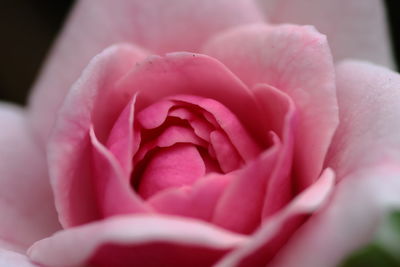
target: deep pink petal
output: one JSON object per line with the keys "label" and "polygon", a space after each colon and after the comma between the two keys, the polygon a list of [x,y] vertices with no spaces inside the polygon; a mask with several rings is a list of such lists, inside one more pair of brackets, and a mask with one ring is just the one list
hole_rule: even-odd
{"label": "deep pink petal", "polygon": [[13,251],[7,250],[0,248],[0,266],[9,267],[40,267],[40,266],[33,263],[23,254],[17,253]]}
{"label": "deep pink petal", "polygon": [[230,182],[220,198],[216,206],[212,222],[220,226],[236,232],[245,233],[250,233],[261,223],[262,215],[261,215],[264,202],[268,178],[274,170],[275,165],[280,146],[279,140],[275,140],[276,144],[268,150],[263,152],[257,159],[248,163],[244,168],[229,174],[230,178]]}
{"label": "deep pink petal", "polygon": [[267,85],[262,84],[257,86],[253,89],[255,96],[263,109],[263,113],[265,117],[262,123],[268,126],[270,130],[277,134],[281,141],[281,148],[277,157],[276,164],[273,171],[268,178],[267,189],[265,193],[265,197],[262,218],[267,217],[280,209],[290,201],[295,193],[292,187],[294,183],[292,175],[293,140],[297,129],[297,112],[292,99],[285,93]]}
{"label": "deep pink petal", "polygon": [[355,170],[377,163],[383,163],[390,159],[395,159],[400,163],[400,125],[399,121],[400,115],[400,75],[385,68],[368,63],[352,61],[345,61],[337,66],[337,79],[338,97],[340,116],[340,124],[333,141],[326,164],[332,167],[336,170],[339,179]]}
{"label": "deep pink petal", "polygon": [[206,142],[201,139],[194,134],[192,130],[182,126],[170,126],[163,132],[154,140],[150,142],[143,145],[142,146],[135,156],[134,160],[134,164],[138,163],[153,149],[158,147],[163,148],[172,146],[178,143],[187,143],[200,146],[206,146]]}
{"label": "deep pink petal", "polygon": [[228,184],[231,178],[229,174],[223,175],[212,173],[198,180],[192,187],[172,188],[155,195],[148,200],[149,205],[155,208],[157,212],[166,214],[197,218],[206,221],[211,221],[217,202]]}
{"label": "deep pink petal", "polygon": [[321,172],[324,159],[333,134],[338,123],[334,73],[332,58],[326,38],[311,27],[288,25],[278,26],[252,25],[233,29],[217,36],[206,45],[203,52],[220,60],[250,87],[260,83],[265,83],[285,92],[292,98],[298,110],[299,122],[295,139],[294,166],[299,182],[298,186],[300,190],[305,188],[316,180]]}
{"label": "deep pink petal", "polygon": [[393,66],[393,58],[391,54],[390,43],[387,26],[387,19],[385,18],[384,1],[370,0],[365,0],[361,1],[357,0],[310,0],[306,1],[298,0],[257,0],[264,9],[269,21],[273,23],[290,23],[304,25],[313,25],[322,33],[327,35],[332,52],[335,60],[347,58],[354,58],[363,59],[391,67]]}
{"label": "deep pink petal", "polygon": [[203,222],[187,218],[152,216],[121,216],[62,231],[48,238],[35,243],[29,250],[29,255],[32,260],[41,264],[51,266],[77,266],[86,264],[90,262],[101,262],[102,266],[130,266],[134,265],[141,266],[157,265],[182,266],[209,266],[217,260],[227,252],[244,243],[246,238],[240,235],[232,233]]}
{"label": "deep pink petal", "polygon": [[[240,116],[240,114],[235,114],[220,103],[210,98],[200,98],[196,96],[179,95],[172,98],[173,99],[182,101],[190,103],[200,107],[204,109],[208,113],[213,116],[217,123],[216,127],[221,127],[227,135],[232,143],[236,148],[243,159],[247,161],[253,159],[262,151],[255,141],[251,138],[243,127],[242,122],[238,120],[236,116]],[[250,119],[255,120],[255,117]],[[261,132],[263,130],[261,126]]]}
{"label": "deep pink petal", "polygon": [[91,156],[89,137],[89,128],[93,124],[100,142],[105,143],[109,133],[118,116],[133,97],[133,93],[127,88],[120,90],[114,87],[115,82],[130,70],[134,64],[145,56],[142,52],[128,45],[117,45],[107,49],[93,59],[80,78],[73,86],[61,110],[48,147],[50,174],[57,207],[61,223],[65,226],[75,225],[89,221],[100,216],[96,211],[95,194],[92,182],[92,171],[87,161]]}
{"label": "deep pink petal", "polygon": [[138,127],[134,127],[134,106],[136,98],[134,97],[131,102],[127,105],[115,123],[110,133],[109,137],[107,141],[107,147],[120,163],[127,176],[130,176],[132,169],[132,159],[134,155],[137,151],[140,145],[140,133]]}
{"label": "deep pink petal", "polygon": [[48,177],[45,154],[37,143],[33,136],[32,131],[27,122],[25,111],[18,107],[13,105],[0,103],[0,215],[0,248],[7,248],[19,251],[22,251],[32,244],[36,240],[43,238],[56,231],[60,228],[57,217]]}
{"label": "deep pink petal", "polygon": [[210,141],[210,134],[213,129],[213,127],[208,123],[188,110],[184,108],[176,108],[169,113],[169,116],[174,117],[180,118],[180,119],[188,121],[188,122],[193,129],[196,135],[208,142]]}
{"label": "deep pink petal", "polygon": [[[124,171],[117,161],[113,154],[97,140],[93,128],[90,128],[90,139],[93,151],[92,167],[94,172],[94,186],[96,189],[96,197],[98,205],[95,207],[102,216],[102,217],[106,217],[118,214],[146,213],[151,212],[151,208],[147,206],[144,202],[134,191],[130,184],[130,180],[126,178]],[[77,221],[81,218],[76,218],[72,217],[73,220]]]}
{"label": "deep pink petal", "polygon": [[177,51],[196,51],[212,35],[222,30],[235,26],[248,23],[261,22],[262,17],[254,2],[245,0],[238,0],[234,2],[228,2],[224,0],[177,0],[165,1],[119,0],[115,1],[103,0],[82,0],[78,1],[52,51],[45,67],[42,71],[41,75],[34,88],[34,92],[30,100],[31,118],[36,130],[45,141],[55,119],[55,115],[72,83],[76,80],[90,59],[107,47],[116,43],[126,42],[139,45],[156,53],[161,53]]}
{"label": "deep pink petal", "polygon": [[[299,195],[287,206],[262,224],[258,231],[253,234],[244,245],[229,254],[219,262],[216,266],[220,267],[225,266],[266,266],[279,250],[293,234],[305,219],[311,214],[320,208],[326,202],[334,187],[334,173],[327,168],[316,182]],[[315,256],[316,253],[310,252],[309,256]],[[298,266],[299,262],[303,265],[302,261],[296,261]],[[319,250],[317,248],[314,252]]]}
{"label": "deep pink petal", "polygon": [[211,125],[209,125],[201,119],[188,109],[183,107],[179,107],[171,110],[172,106],[173,107],[179,104],[173,101],[174,97],[171,97],[171,99],[162,100],[155,103],[147,107],[138,114],[137,120],[143,128],[148,129],[152,129],[160,126],[164,123],[168,116],[175,117],[188,121],[191,126],[197,135],[205,140],[209,141],[209,135],[212,129]]}
{"label": "deep pink petal", "polygon": [[[219,131],[213,131],[210,135],[210,143],[213,148],[215,152],[216,159],[217,159],[221,169],[225,173],[230,172],[240,168],[244,163],[237,151],[232,145],[227,136],[223,132]],[[236,137],[239,138],[241,137]]]}
{"label": "deep pink petal", "polygon": [[151,196],[160,191],[172,187],[178,187],[191,185],[195,183],[195,181],[205,175],[206,169],[202,158],[199,152],[195,146],[191,144],[176,144],[176,145],[166,148],[161,149],[155,153],[146,165],[142,175],[141,176],[138,191],[140,195],[146,199]]}
{"label": "deep pink petal", "polygon": [[371,166],[348,175],[339,184],[335,190],[334,196],[324,208],[310,219],[292,238],[277,256],[271,266],[278,267],[298,267],[300,262],[303,266],[313,267],[335,267],[351,252],[367,244],[373,238],[379,224],[386,215],[394,209],[400,207],[400,171],[398,162],[394,164],[388,162],[377,166]]}
{"label": "deep pink petal", "polygon": [[[241,122],[252,138],[258,144],[266,143],[268,138],[268,133],[260,129],[259,120],[262,115],[250,90],[234,75],[222,64],[216,60],[205,55],[195,54],[183,52],[168,54],[164,57],[152,56],[138,66],[118,84],[119,90],[132,90],[133,92],[140,91],[137,98],[137,103],[136,107],[138,112],[144,109],[150,105],[167,97],[174,99],[176,95],[195,95],[197,99],[206,99],[204,104],[210,104],[210,101],[219,102],[239,118],[236,118]],[[161,118],[156,120],[160,124]],[[159,112],[168,108],[164,107]]]}
{"label": "deep pink petal", "polygon": [[159,101],[151,105],[140,111],[137,116],[137,120],[143,128],[147,129],[151,129],[156,128],[163,124],[163,122],[167,119],[168,115],[168,111],[176,104],[172,101],[168,100],[162,100],[164,101]]}

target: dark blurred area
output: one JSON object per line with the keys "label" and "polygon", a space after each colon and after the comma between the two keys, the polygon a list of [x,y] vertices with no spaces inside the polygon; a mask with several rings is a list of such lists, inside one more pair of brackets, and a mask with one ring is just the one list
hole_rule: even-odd
{"label": "dark blurred area", "polygon": [[72,5],[73,0],[42,0],[38,1],[32,0],[1,0],[0,5],[0,85],[0,100],[10,101],[24,104],[29,90],[51,45]]}
{"label": "dark blurred area", "polygon": [[[59,30],[74,1],[72,0],[43,0],[39,1],[27,0],[1,0],[0,9],[0,34],[1,38],[0,43],[0,100],[14,102],[24,104],[29,90],[51,45]],[[397,64],[400,65],[400,18],[397,7],[398,0],[386,0],[388,16],[390,23],[390,31]]]}

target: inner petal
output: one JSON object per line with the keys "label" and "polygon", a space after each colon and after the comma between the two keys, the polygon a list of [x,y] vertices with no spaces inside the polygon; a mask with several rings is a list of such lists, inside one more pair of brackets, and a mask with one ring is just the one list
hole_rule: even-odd
{"label": "inner petal", "polygon": [[209,141],[210,134],[213,130],[214,127],[204,119],[203,120],[187,109],[182,107],[171,110],[169,113],[169,116],[175,117],[179,118],[183,120],[187,120],[194,131],[199,137],[207,141]]}
{"label": "inner petal", "polygon": [[206,146],[206,143],[198,137],[189,129],[185,127],[176,125],[172,125],[163,132],[154,140],[150,142],[143,145],[137,153],[134,158],[134,163],[136,164],[144,158],[148,152],[157,147],[168,147],[172,146],[177,143],[188,143],[200,146]]}
{"label": "inner petal", "polygon": [[211,145],[213,146],[215,153],[221,168],[223,172],[227,173],[239,168],[244,164],[240,157],[236,151],[232,146],[229,140],[223,132],[219,131],[213,131],[210,136],[211,141]]}
{"label": "inner petal", "polygon": [[174,146],[162,149],[152,157],[146,166],[142,175],[138,190],[139,194],[146,199],[161,190],[172,187],[179,187],[187,185],[191,185],[200,178],[205,175],[206,168],[202,158],[199,152],[195,146],[188,144],[176,144]]}

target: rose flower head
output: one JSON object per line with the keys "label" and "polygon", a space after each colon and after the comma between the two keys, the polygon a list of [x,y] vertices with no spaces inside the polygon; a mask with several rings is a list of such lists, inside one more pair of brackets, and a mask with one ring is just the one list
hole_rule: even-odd
{"label": "rose flower head", "polygon": [[[0,260],[11,266],[150,266],[337,266],[353,251],[367,244],[373,237],[388,212],[400,206],[400,137],[399,133],[400,99],[400,75],[390,70],[393,65],[386,40],[383,6],[377,1],[295,1],[208,0],[138,1],[83,0],[77,2],[34,88],[27,110],[19,112],[15,107],[1,106],[0,157],[8,158],[11,164],[1,165],[0,210],[6,220],[0,223]],[[21,142],[17,149],[10,149],[17,142]],[[17,226],[21,233],[11,232]],[[15,162],[25,162],[23,168]]]}

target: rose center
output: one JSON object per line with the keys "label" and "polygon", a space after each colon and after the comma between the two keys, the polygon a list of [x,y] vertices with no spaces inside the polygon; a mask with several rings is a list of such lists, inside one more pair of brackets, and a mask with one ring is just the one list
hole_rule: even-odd
{"label": "rose center", "polygon": [[143,198],[147,199],[161,190],[192,185],[197,181],[210,172],[227,173],[242,167],[247,161],[256,157],[259,152],[257,147],[251,140],[246,131],[233,113],[222,104],[214,100],[193,96],[182,95],[167,98],[155,103],[140,111],[136,116],[137,127],[140,131],[141,143],[133,159],[134,171],[132,177],[132,183],[135,189]]}

